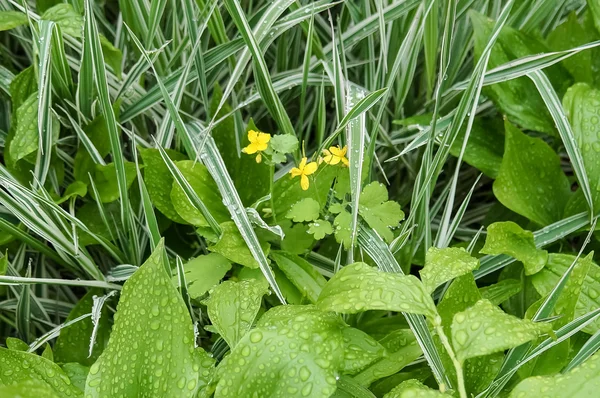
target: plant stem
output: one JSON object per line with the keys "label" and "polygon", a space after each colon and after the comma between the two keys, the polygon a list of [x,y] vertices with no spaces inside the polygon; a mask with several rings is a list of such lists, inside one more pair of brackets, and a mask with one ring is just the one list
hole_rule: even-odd
{"label": "plant stem", "polygon": [[450,344],[441,324],[436,324],[435,329],[439,336],[442,344],[446,350],[454,365],[456,372],[457,380],[458,384],[459,394],[461,398],[468,398],[466,391],[463,372],[462,365],[458,360]]}
{"label": "plant stem", "polygon": [[270,168],[270,175],[269,179],[270,187],[270,201],[272,216],[275,224],[277,224],[277,220],[275,212],[274,201],[274,191],[273,193],[274,185],[274,169],[275,165],[271,163]]}

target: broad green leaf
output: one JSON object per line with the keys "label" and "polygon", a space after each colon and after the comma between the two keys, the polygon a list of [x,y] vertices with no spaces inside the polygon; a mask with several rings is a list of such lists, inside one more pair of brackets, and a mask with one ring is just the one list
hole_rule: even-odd
{"label": "broad green leaf", "polygon": [[123,56],[120,50],[113,45],[108,39],[102,35],[99,36],[105,63],[111,67],[117,77],[121,77],[121,68],[122,60]]}
{"label": "broad green leaf", "polygon": [[309,224],[308,233],[313,235],[316,240],[322,240],[325,236],[330,235],[334,232],[331,224],[329,221],[318,219],[313,222]]}
{"label": "broad green leaf", "polygon": [[295,152],[298,148],[298,139],[294,136],[286,134],[279,134],[273,136],[270,141],[270,145],[273,150],[280,153],[285,154]]}
{"label": "broad green leaf", "polygon": [[[219,222],[224,222],[230,220],[230,215],[223,203],[217,187],[214,181],[203,164],[190,160],[183,160],[175,163],[182,174],[213,216]],[[171,192],[171,197],[172,205],[180,216],[187,222],[196,226],[208,226],[209,224],[200,212],[187,197],[184,191],[179,184],[174,183]]]}
{"label": "broad green leaf", "polygon": [[37,106],[38,102],[37,93],[34,93],[26,99],[18,109],[16,113],[17,123],[17,128],[10,145],[11,159],[16,162],[34,152],[38,149],[38,110]]}
{"label": "broad green leaf", "polygon": [[507,314],[487,300],[483,299],[466,310],[455,315],[451,326],[452,344],[458,360],[462,363],[467,359],[502,351],[521,345],[551,331],[551,327],[549,324],[533,322],[529,320],[523,320]]}
{"label": "broad green leaf", "polygon": [[24,13],[16,11],[0,11],[0,31],[4,31],[12,29],[19,26],[27,24],[28,21],[27,17]]}
{"label": "broad green leaf", "polygon": [[[482,92],[492,100],[502,113],[507,115],[509,120],[525,129],[555,134],[555,129],[553,121],[543,101],[533,83],[526,77],[518,78],[484,87]],[[492,50],[487,68],[492,69],[515,59],[534,54],[548,52],[547,47],[536,39],[508,26],[504,26]],[[483,15],[471,10],[469,14],[473,25],[474,37],[475,58],[478,60],[487,44],[495,22]],[[569,74],[558,64],[545,69],[545,70],[560,96],[569,84]]]}
{"label": "broad green leaf", "polygon": [[82,391],[73,386],[66,375],[58,365],[44,358],[31,353],[0,348],[0,386],[8,386],[17,385],[26,382],[32,382],[39,386],[42,390],[52,390],[57,397],[83,397]]}
{"label": "broad green leaf", "polygon": [[[231,263],[224,257],[217,253],[211,253],[207,255],[201,255],[190,260],[184,266],[185,278],[189,295],[193,300],[201,297],[219,282],[231,268]],[[173,276],[173,281],[176,285],[178,282],[177,276]]]}
{"label": "broad green leaf", "polygon": [[[63,363],[75,362],[87,366],[91,366],[98,358],[104,349],[109,339],[111,326],[108,314],[108,309],[105,307],[102,312],[98,324],[96,338],[91,356],[89,356],[89,347],[92,334],[93,325],[91,317],[86,318],[75,323],[61,330],[61,332],[54,346],[54,357],[56,362]],[[95,295],[102,296],[101,290],[97,289],[92,289],[85,295],[81,299],[70,312],[66,320],[69,321],[78,317],[92,312],[93,298]]]}
{"label": "broad green leaf", "polygon": [[351,215],[347,210],[343,210],[334,218],[334,224],[335,238],[338,243],[343,244],[344,249],[348,250],[351,245],[352,232],[351,227]]}
{"label": "broad green leaf", "polygon": [[548,259],[548,251],[536,248],[534,240],[534,236],[532,232],[525,230],[515,223],[511,221],[492,223],[487,229],[487,235],[484,247],[480,251],[480,253],[492,255],[506,254],[523,263],[526,275],[532,275],[540,271],[545,265]]}
{"label": "broad green leaf", "polygon": [[[98,115],[95,119],[83,128],[84,132],[96,149],[100,157],[104,158],[110,153],[110,142],[105,120],[102,115]],[[85,147],[81,144],[75,156],[73,168],[73,173],[76,180],[85,182],[87,185],[89,182],[89,178],[88,173],[94,174],[96,163]]]}
{"label": "broad green leaf", "polygon": [[493,185],[493,192],[500,202],[509,209],[528,218],[538,224],[544,226],[562,219],[563,211],[571,193],[570,184],[560,165],[560,159],[550,146],[540,139],[527,136],[507,121],[506,126],[506,137],[505,152],[499,174]]}
{"label": "broad green leaf", "polygon": [[343,373],[352,375],[357,373],[364,369],[376,361],[384,357],[386,350],[380,343],[364,332],[355,328],[349,327],[342,329],[342,335],[344,343],[344,360],[342,370]]}
{"label": "broad green leaf", "polygon": [[[600,165],[597,160],[600,155],[600,116],[597,110],[600,99],[600,91],[591,87],[584,83],[577,83],[568,89],[563,99],[563,105],[572,127],[572,130],[581,153],[586,173],[590,182],[594,206],[600,206]],[[582,205],[583,210],[587,210],[587,206]]]}
{"label": "broad green leaf", "polygon": [[225,281],[217,286],[210,292],[210,296],[206,301],[207,311],[213,326],[221,336],[227,343],[231,349],[235,348],[240,340],[252,326],[254,322],[262,303],[262,298],[268,291],[268,285],[264,279],[249,279],[237,282],[231,281]]}
{"label": "broad green leaf", "polygon": [[509,398],[523,398],[533,396],[537,396],[542,392],[544,397],[552,398],[575,397],[592,397],[597,395],[598,383],[600,383],[600,372],[597,371],[600,364],[600,352],[597,352],[585,362],[573,369],[563,374],[559,373],[552,376],[540,376],[528,378],[520,382],[511,392]]}
{"label": "broad green leaf", "polygon": [[401,275],[380,271],[364,263],[354,263],[343,268],[332,277],[324,287],[318,300],[318,306],[322,309],[347,314],[352,314],[369,310],[384,310],[426,315],[432,319],[438,316],[433,301],[421,282],[414,275]]}
{"label": "broad green leaf", "polygon": [[446,248],[440,249],[433,247],[427,251],[424,268],[419,271],[423,284],[427,290],[431,293],[440,285],[462,275],[469,273],[479,267],[479,260],[473,257],[463,248]]}
{"label": "broad green leaf", "polygon": [[217,368],[218,382],[214,398],[240,397],[244,396],[292,398],[298,397],[327,398],[335,391],[337,370],[341,368],[343,359],[343,343],[340,320],[334,314],[322,312],[311,306],[298,306],[289,305],[274,307],[262,316],[256,328],[245,334],[239,343]]}
{"label": "broad green leaf", "polygon": [[[185,223],[174,207],[171,200],[171,192],[173,184],[173,178],[162,158],[158,149],[151,148],[145,149],[140,147],[139,151],[144,163],[144,181],[150,197],[155,207],[162,213],[170,219],[179,223]],[[184,154],[169,150],[166,151],[170,158],[175,161],[185,159]]]}
{"label": "broad green leaf", "polygon": [[292,225],[291,221],[287,220],[284,220],[279,223],[285,235],[285,236],[281,243],[281,248],[290,253],[300,255],[305,253],[310,250],[314,242],[314,238],[308,232],[309,228],[306,224],[300,223],[296,223]]}
{"label": "broad green leaf", "polygon": [[312,221],[318,219],[320,211],[320,204],[315,199],[308,197],[310,198],[305,198],[292,205],[292,206],[286,215],[286,218],[291,219],[295,222],[299,222]]}
{"label": "broad green leaf", "polygon": [[46,10],[40,17],[44,20],[54,21],[61,29],[62,32],[74,37],[79,38],[83,36],[83,17],[74,10],[71,4],[65,3],[60,3]]}
{"label": "broad green leaf", "polygon": [[[259,266],[249,249],[247,245],[233,221],[228,221],[220,225],[222,232],[220,239],[214,244],[208,247],[209,250],[222,255],[233,262],[243,265],[250,268],[258,268]],[[267,242],[261,242],[261,248],[267,256],[269,252],[270,246]]]}
{"label": "broad green leaf", "polygon": [[25,381],[20,383],[6,386],[0,386],[0,395],[4,398],[59,398],[61,397],[50,385],[36,381]]}
{"label": "broad green leaf", "polygon": [[82,365],[78,363],[63,363],[61,367],[72,383],[76,387],[83,392],[85,389],[85,385],[86,381],[89,371],[89,367]]}
{"label": "broad green leaf", "polygon": [[75,181],[69,185],[65,190],[63,196],[54,201],[56,204],[60,204],[72,198],[77,197],[85,197],[87,193],[87,186],[84,182],[80,181]]}
{"label": "broad green leaf", "polygon": [[12,337],[7,337],[5,343],[7,348],[10,350],[22,351],[27,352],[29,349],[29,345],[21,339]]}
{"label": "broad green leaf", "polygon": [[404,382],[397,386],[384,396],[383,398],[410,398],[414,397],[425,398],[438,398],[448,397],[452,396],[441,392],[437,390],[432,389],[426,386],[418,380],[411,379]]}
{"label": "broad green leaf", "polygon": [[394,237],[390,228],[395,228],[404,218],[404,213],[402,212],[398,203],[393,201],[388,201],[388,194],[387,190],[383,184],[376,182],[372,182],[364,188],[360,196],[359,203],[359,212],[361,216],[368,224],[372,228],[386,241],[390,243]]}
{"label": "broad green leaf", "polygon": [[184,301],[166,273],[164,267],[165,255],[162,239],[152,254],[146,261],[124,284],[117,310],[115,322],[108,345],[98,360],[91,367],[87,380],[85,395],[91,397],[137,397],[141,396],[164,397],[194,397],[199,389],[209,381],[203,376],[207,366],[211,366],[202,358],[201,349],[195,349],[195,338],[191,320]]}
{"label": "broad green leaf", "polygon": [[326,283],[325,279],[316,269],[312,264],[300,257],[283,251],[275,251],[270,253],[271,258],[276,262],[278,267],[302,294],[313,304],[317,302],[318,297]]}
{"label": "broad green leaf", "polygon": [[410,329],[399,329],[392,332],[378,342],[385,348],[387,353],[385,357],[374,363],[353,377],[357,382],[364,386],[368,386],[375,381],[394,374],[398,372],[422,355],[421,349],[414,335]]}
{"label": "broad green leaf", "polygon": [[[564,254],[550,254],[546,267],[539,273],[533,276],[531,280],[535,288],[540,295],[545,296],[549,294],[558,282],[561,276],[564,274],[575,259],[575,256]],[[589,266],[589,270],[581,287],[581,291],[575,309],[575,319],[591,311],[600,307],[600,268],[596,263],[592,262]],[[582,330],[585,332],[591,334],[595,333],[600,327],[600,320],[597,319]],[[579,262],[588,261],[580,258]]]}
{"label": "broad green leaf", "polygon": [[[104,203],[109,203],[119,199],[120,195],[117,179],[117,175],[115,163],[110,163],[106,165],[96,165],[96,170],[93,176],[95,185],[98,192],[100,201]],[[127,188],[131,187],[137,176],[136,167],[135,163],[131,162],[125,162],[124,167],[125,171]]]}
{"label": "broad green leaf", "polygon": [[[578,18],[575,12],[571,12],[566,20],[552,31],[547,38],[547,42],[551,50],[555,51],[568,50],[590,42],[594,40],[594,34],[588,31],[583,25],[579,23]],[[580,52],[562,61],[563,65],[571,74],[577,82],[583,82],[593,84],[594,80],[592,65],[592,52],[588,50]]]}
{"label": "broad green leaf", "polygon": [[504,279],[495,284],[484,287],[479,289],[482,298],[487,299],[495,305],[499,305],[504,302],[511,297],[515,295],[521,291],[522,287],[521,281],[514,279]]}

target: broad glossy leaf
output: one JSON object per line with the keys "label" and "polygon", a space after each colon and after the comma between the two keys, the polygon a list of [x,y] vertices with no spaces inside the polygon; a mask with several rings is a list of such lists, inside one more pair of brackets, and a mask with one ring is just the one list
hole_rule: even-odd
{"label": "broad glossy leaf", "polygon": [[262,298],[268,291],[268,285],[264,279],[249,279],[237,282],[231,281],[225,281],[214,288],[211,292],[208,301],[206,299],[207,311],[213,326],[232,349],[237,345],[240,340],[252,326],[254,322],[262,303]]}
{"label": "broad glossy leaf", "polygon": [[[218,253],[222,255],[233,262],[243,265],[250,268],[258,268],[259,266],[257,262],[254,258],[247,245],[240,233],[237,227],[233,221],[230,221],[220,224],[222,232],[221,238],[214,244],[208,247],[210,251]],[[261,242],[261,247],[264,253],[268,256],[270,245],[266,242]]]}
{"label": "broad glossy leaf", "polygon": [[453,347],[459,361],[463,364],[466,359],[494,353],[518,346],[551,331],[551,327],[549,324],[533,322],[529,320],[523,320],[507,314],[487,300],[483,299],[466,310],[455,315],[451,326]]}
{"label": "broad glossy leaf", "polygon": [[281,251],[273,251],[270,255],[275,261],[280,269],[286,276],[311,303],[316,303],[321,292],[326,283],[325,278],[316,270],[314,266],[304,259],[295,255]]}
{"label": "broad glossy leaf", "polygon": [[560,165],[560,158],[542,139],[527,136],[507,121],[506,125],[506,137],[505,152],[499,174],[493,185],[493,192],[500,202],[509,209],[543,226],[547,225],[562,219],[564,208],[571,194],[569,182]]}
{"label": "broad glossy leaf", "polygon": [[318,305],[321,309],[340,313],[351,314],[371,310],[384,310],[426,315],[434,319],[437,315],[433,301],[423,285],[415,276],[383,272],[364,263],[354,263],[343,268],[330,279],[324,287],[318,300]]}
{"label": "broad glossy leaf", "polygon": [[291,219],[295,222],[299,222],[312,221],[316,220],[319,216],[320,210],[320,204],[315,199],[308,197],[310,198],[305,198],[292,205],[285,217]]}
{"label": "broad glossy leaf", "polygon": [[263,315],[255,328],[246,334],[239,343],[217,368],[218,382],[214,398],[224,398],[249,396],[279,398],[309,397],[313,398],[328,398],[336,389],[336,371],[341,368],[343,359],[343,342],[341,330],[342,325],[338,317],[331,313],[322,312],[312,306],[300,306],[289,305],[274,307]]}
{"label": "broad glossy leaf", "polygon": [[515,295],[521,291],[522,287],[521,281],[514,279],[504,279],[495,284],[484,287],[479,289],[482,298],[487,299],[495,305],[499,305],[504,302],[511,297]]}
{"label": "broad glossy leaf", "polygon": [[387,353],[385,357],[374,363],[353,377],[357,382],[364,386],[368,386],[375,381],[394,374],[398,372],[422,355],[422,351],[414,335],[410,329],[399,329],[384,337],[379,342],[385,349]]}
{"label": "broad glossy leaf", "polygon": [[4,31],[12,29],[19,26],[27,24],[28,19],[24,13],[16,11],[0,11],[0,31]]}
{"label": "broad glossy leaf", "polygon": [[[539,273],[533,276],[531,282],[540,295],[545,296],[549,294],[562,276],[575,259],[575,256],[564,254],[550,254],[548,262],[545,268]],[[589,270],[581,288],[575,311],[576,318],[600,307],[600,268],[596,263],[592,262],[589,266]],[[591,334],[595,333],[600,327],[600,320],[597,319],[582,331]],[[578,261],[584,261],[583,258]]]}
{"label": "broad glossy leaf", "polygon": [[330,222],[322,219],[318,219],[313,222],[309,224],[308,233],[313,235],[316,240],[320,240],[333,233],[333,228]]}
{"label": "broad glossy leaf", "polygon": [[[204,165],[198,162],[191,160],[184,160],[175,162],[182,174],[216,220],[218,223],[230,220],[230,215],[223,203],[217,187],[213,179]],[[209,224],[199,210],[194,206],[178,183],[173,183],[171,193],[171,197],[172,205],[180,216],[189,223],[196,226],[208,226]]]}
{"label": "broad glossy leaf", "polygon": [[[576,12],[571,12],[566,20],[552,31],[547,38],[547,43],[552,51],[568,50],[593,41],[595,35],[579,23]],[[593,84],[594,80],[592,65],[592,51],[589,50],[580,52],[562,61],[563,65],[571,74],[577,82],[583,82]]]}
{"label": "broad glossy leaf", "polygon": [[37,106],[38,102],[37,93],[34,93],[26,99],[18,109],[16,113],[17,123],[17,127],[15,135],[12,140],[10,145],[11,157],[15,163],[38,149],[38,110]]}
{"label": "broad glossy leaf", "polygon": [[46,10],[40,17],[44,20],[54,21],[60,28],[62,32],[77,38],[82,37],[83,31],[83,17],[73,9],[73,5],[66,3],[60,3]]}
{"label": "broad glossy leaf", "polygon": [[[91,317],[86,318],[61,330],[61,332],[54,346],[54,358],[56,362],[63,363],[76,362],[86,366],[91,366],[101,354],[109,339],[111,327],[107,308],[104,308],[100,316],[95,342],[93,348],[92,355],[88,357],[90,341],[92,333],[93,325]],[[98,289],[92,289],[85,295],[81,299],[70,312],[66,322],[85,314],[92,312],[93,300],[94,295],[102,296],[102,291]]]}
{"label": "broad glossy leaf", "polygon": [[313,236],[308,232],[309,228],[306,224],[298,223],[292,224],[290,220],[283,220],[279,223],[285,235],[285,236],[281,243],[281,248],[290,253],[300,255],[305,253],[310,250],[314,242]]}
{"label": "broad glossy leaf", "polygon": [[[224,257],[217,253],[211,253],[207,255],[201,255],[190,260],[184,266],[185,277],[189,296],[193,299],[201,297],[220,281],[231,268],[231,263]],[[177,276],[173,276],[173,281],[176,285],[178,282]]]}
{"label": "broad glossy leaf", "polygon": [[388,201],[388,194],[387,190],[383,184],[376,182],[372,182],[364,188],[360,196],[359,203],[359,212],[362,218],[385,240],[390,244],[393,239],[393,234],[390,228],[395,228],[404,218],[404,214],[401,210],[400,205],[396,202],[392,201]]}
{"label": "broad glossy leaf", "polygon": [[61,396],[47,384],[42,383],[35,381],[25,381],[17,384],[5,386],[0,386],[0,395],[4,398],[60,398]]}
{"label": "broad glossy leaf", "polygon": [[29,348],[29,345],[21,339],[12,337],[7,337],[5,343],[7,348],[10,350],[22,351],[27,352]]}
{"label": "broad glossy leaf", "polygon": [[[101,202],[108,203],[115,201],[120,198],[117,178],[117,174],[115,166],[115,163],[110,163],[106,165],[96,165],[96,171],[93,176],[94,180]],[[125,162],[124,167],[126,178],[127,187],[129,188],[133,183],[137,175],[135,163],[131,162]]]}
{"label": "broad glossy leaf", "polygon": [[417,380],[412,379],[405,381],[397,386],[384,396],[383,398],[410,398],[414,397],[425,398],[437,398],[450,397],[452,396],[430,388],[424,385],[424,384]]}
{"label": "broad glossy leaf", "polygon": [[552,376],[540,376],[528,378],[519,383],[511,392],[509,398],[523,398],[533,396],[537,396],[542,392],[544,397],[552,398],[575,397],[592,397],[597,395],[600,381],[600,372],[597,371],[600,366],[600,352],[598,352],[580,365],[564,374],[559,374]]}
{"label": "broad glossy leaf", "polygon": [[382,358],[386,354],[386,350],[380,343],[364,332],[355,328],[349,327],[342,329],[342,335],[344,343],[344,359],[342,369],[342,373],[352,375],[364,369],[374,362]]}
{"label": "broad glossy leaf", "polygon": [[186,306],[181,296],[165,272],[164,263],[165,259],[164,242],[161,240],[152,254],[147,260],[124,284],[115,317],[115,322],[108,345],[98,360],[91,366],[86,385],[86,397],[137,397],[141,396],[164,397],[194,397],[199,389],[208,382],[205,374],[206,368],[212,366],[194,345],[195,338],[191,320]]}
{"label": "broad glossy leaf", "polygon": [[[102,115],[98,115],[95,119],[83,128],[84,132],[96,149],[101,157],[106,157],[110,151],[110,142],[105,120]],[[96,164],[87,150],[82,144],[78,150],[75,156],[73,168],[73,173],[76,180],[85,182],[87,185],[89,182],[88,173],[94,174]]]}
{"label": "broad glossy leaf", "polygon": [[83,395],[81,391],[73,385],[61,368],[54,363],[44,358],[31,353],[0,348],[0,386],[11,386],[26,382],[34,382],[43,390],[52,390],[57,397],[80,397]]}
{"label": "broad glossy leaf", "polygon": [[487,229],[487,235],[484,247],[480,251],[480,253],[494,255],[505,254],[510,256],[523,263],[526,275],[532,275],[540,271],[546,263],[548,258],[548,252],[545,250],[537,249],[535,245],[533,233],[523,229],[517,224],[511,221],[492,223]]}
{"label": "broad glossy leaf", "polygon": [[479,267],[479,260],[473,257],[463,248],[446,248],[440,249],[433,247],[427,251],[424,268],[419,271],[424,286],[429,292],[433,292],[438,286],[455,278],[471,272]]}
{"label": "broad glossy leaf", "polygon": [[85,385],[86,381],[89,371],[89,367],[81,365],[82,364],[74,362],[72,363],[65,363],[60,365],[63,370],[75,387],[79,389],[83,392],[85,389]]}

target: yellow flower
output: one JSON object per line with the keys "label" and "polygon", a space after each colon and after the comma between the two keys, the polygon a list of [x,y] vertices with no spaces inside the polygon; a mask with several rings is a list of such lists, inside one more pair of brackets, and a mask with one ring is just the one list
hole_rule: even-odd
{"label": "yellow flower", "polygon": [[303,157],[298,167],[294,167],[290,172],[292,178],[299,176],[301,177],[300,183],[303,190],[307,190],[309,187],[309,182],[308,175],[312,174],[317,170],[318,166],[316,162],[311,162],[307,164],[307,158]]}
{"label": "yellow flower", "polygon": [[347,145],[342,148],[338,146],[333,146],[328,149],[323,149],[323,155],[324,155],[323,159],[326,163],[331,165],[335,165],[341,162],[347,167],[349,163],[347,157],[346,159]]}
{"label": "yellow flower", "polygon": [[262,158],[261,152],[268,148],[268,143],[271,138],[270,134],[251,130],[247,132],[248,134],[249,145],[241,150],[243,152],[249,154],[257,153],[256,160],[257,164],[261,162]]}

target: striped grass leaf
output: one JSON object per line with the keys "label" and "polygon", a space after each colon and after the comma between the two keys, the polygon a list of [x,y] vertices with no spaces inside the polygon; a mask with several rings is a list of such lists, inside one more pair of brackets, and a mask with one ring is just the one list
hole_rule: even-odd
{"label": "striped grass leaf", "polygon": [[[23,286],[17,301],[16,320],[16,328],[19,334],[24,341],[28,342],[31,332],[31,287],[28,285]],[[28,264],[26,275],[26,277],[30,277],[31,273],[31,269]]]}
{"label": "striped grass leaf", "polygon": [[29,276],[22,277],[18,276],[0,275],[0,285],[15,286],[46,285],[69,286],[110,289],[116,290],[120,290],[123,286],[99,280],[64,279],[48,278],[37,278]]}
{"label": "striped grass leaf", "polygon": [[302,69],[302,83],[301,88],[300,107],[300,111],[298,123],[296,129],[300,134],[303,130],[304,121],[305,113],[305,106],[307,90],[307,84],[308,76],[310,69],[310,62],[312,54],[312,50],[314,30],[314,14],[310,14],[312,15],[309,26],[304,54],[303,64]]}
{"label": "striped grass leaf", "polygon": [[81,50],[80,67],[78,76],[77,99],[77,107],[86,119],[91,119],[92,115],[92,105],[94,98],[94,71],[92,61],[91,45],[89,36],[85,35],[82,39]]}
{"label": "striped grass leaf", "polygon": [[133,151],[133,158],[135,162],[138,184],[141,200],[141,205],[144,216],[145,224],[150,241],[150,245],[151,251],[154,251],[160,240],[161,236],[158,224],[152,203],[145,184],[141,174],[137,153],[137,149],[135,145],[132,145]]}
{"label": "striped grass leaf", "polygon": [[600,349],[600,329],[586,341],[569,363],[563,370],[562,373],[565,373],[569,371],[582,363]]}
{"label": "striped grass leaf", "polygon": [[437,66],[437,58],[439,38],[439,8],[440,2],[437,0],[433,0],[432,9],[425,19],[424,39],[424,46],[425,64],[427,80],[427,88],[428,98],[431,98],[435,83]]}
{"label": "striped grass leaf", "polygon": [[548,110],[551,114],[570,160],[581,189],[589,207],[591,217],[595,214],[593,206],[593,200],[592,193],[588,177],[585,168],[582,155],[576,139],[573,133],[571,126],[565,113],[559,98],[546,75],[541,71],[534,71],[527,75],[534,83],[545,103]]}

